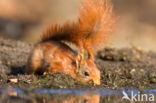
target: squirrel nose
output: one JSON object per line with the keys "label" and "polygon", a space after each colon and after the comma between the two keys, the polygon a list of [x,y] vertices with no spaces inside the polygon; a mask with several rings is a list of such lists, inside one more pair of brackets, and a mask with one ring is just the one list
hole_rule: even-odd
{"label": "squirrel nose", "polygon": [[94,81],[94,85],[100,85],[100,83],[101,85],[100,80],[94,80],[93,83]]}

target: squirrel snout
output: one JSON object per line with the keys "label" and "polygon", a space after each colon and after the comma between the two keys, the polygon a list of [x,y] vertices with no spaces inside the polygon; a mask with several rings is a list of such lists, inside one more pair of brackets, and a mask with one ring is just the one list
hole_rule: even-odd
{"label": "squirrel snout", "polygon": [[100,77],[100,73],[96,74],[95,73],[95,78],[93,78],[93,81],[94,85],[100,85],[101,84],[100,80],[101,78]]}
{"label": "squirrel snout", "polygon": [[100,85],[101,84],[100,79],[95,80],[93,81],[94,83],[94,85]]}

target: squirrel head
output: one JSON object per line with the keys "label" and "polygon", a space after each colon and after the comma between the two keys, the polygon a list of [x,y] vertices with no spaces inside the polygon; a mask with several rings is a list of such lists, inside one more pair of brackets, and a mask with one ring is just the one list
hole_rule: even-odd
{"label": "squirrel head", "polygon": [[91,82],[95,85],[100,85],[100,71],[97,67],[93,60],[89,59],[85,59],[87,60],[83,60],[83,62],[81,62],[80,67],[76,69],[76,76],[78,80],[82,82],[89,83]]}

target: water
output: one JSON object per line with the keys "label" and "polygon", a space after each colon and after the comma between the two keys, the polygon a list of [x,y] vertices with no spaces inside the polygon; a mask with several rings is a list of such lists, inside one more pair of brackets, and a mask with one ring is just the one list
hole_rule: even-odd
{"label": "water", "polygon": [[[118,89],[106,89],[102,88],[94,89],[87,89],[89,88],[83,89],[36,89],[32,91],[26,91],[21,89],[15,88],[8,88],[4,89],[0,89],[0,101],[3,101],[3,103],[7,102],[8,103],[27,103],[27,101],[29,101],[28,103],[129,103],[131,99],[133,102],[133,99],[136,101],[143,103],[148,103],[148,102],[152,103],[156,103],[156,89],[147,89],[143,91],[140,91],[136,89],[131,88],[131,89],[120,88]],[[134,95],[136,97],[134,98],[130,98]],[[153,94],[154,98],[151,97]],[[14,98],[14,99],[12,98],[13,96]],[[125,97],[127,97],[126,98],[122,98]],[[149,101],[152,100],[154,101]],[[128,100],[127,98],[128,97]],[[11,102],[8,102],[9,101]]]}

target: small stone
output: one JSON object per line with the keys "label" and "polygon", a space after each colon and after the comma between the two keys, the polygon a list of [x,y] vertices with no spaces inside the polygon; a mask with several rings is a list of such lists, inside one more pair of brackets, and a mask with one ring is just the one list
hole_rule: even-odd
{"label": "small stone", "polygon": [[132,74],[134,74],[136,71],[136,69],[133,69],[129,72]]}
{"label": "small stone", "polygon": [[16,78],[11,78],[13,79],[9,79],[9,82],[13,83],[17,83],[18,81],[18,79]]}

